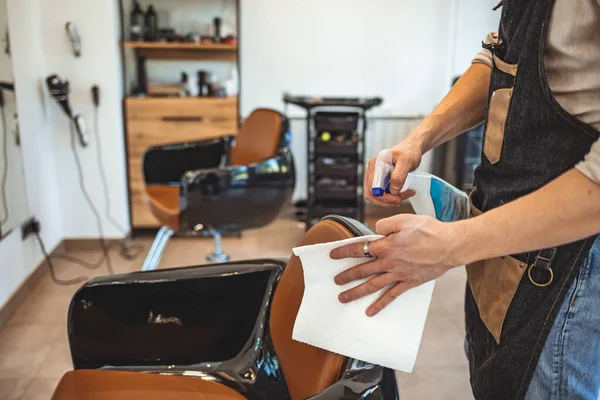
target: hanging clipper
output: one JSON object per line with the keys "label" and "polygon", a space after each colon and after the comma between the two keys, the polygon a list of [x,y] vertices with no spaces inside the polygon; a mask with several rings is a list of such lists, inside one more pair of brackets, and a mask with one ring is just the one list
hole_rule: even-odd
{"label": "hanging clipper", "polygon": [[46,81],[48,88],[50,94],[63,110],[75,126],[76,131],[81,145],[86,148],[89,142],[85,122],[83,116],[80,114],[74,114],[71,108],[68,95],[69,93],[69,83],[67,80],[63,80],[59,75],[55,74],[47,77]]}

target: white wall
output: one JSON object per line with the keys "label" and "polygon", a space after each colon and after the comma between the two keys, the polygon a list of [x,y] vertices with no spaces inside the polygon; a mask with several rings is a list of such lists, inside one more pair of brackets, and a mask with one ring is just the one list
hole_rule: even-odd
{"label": "white wall", "polygon": [[[6,152],[7,156],[6,205],[8,212],[8,218],[1,228],[1,235],[5,235],[8,231],[20,224],[29,216],[28,205],[26,196],[21,149],[17,142],[16,127],[17,126],[15,116],[17,107],[14,93],[4,91],[4,115],[6,119],[6,132],[0,126],[0,154],[3,154],[4,139],[7,146]],[[0,2],[0,42],[0,81],[9,82],[13,81],[11,57],[5,53],[5,34],[7,27],[7,14],[4,0]],[[4,214],[3,200],[0,195],[0,220],[7,218]],[[0,155],[0,186],[2,183],[3,167],[3,157]]]}
{"label": "white wall", "polygon": [[458,4],[457,24],[456,25],[455,56],[453,62],[453,75],[457,76],[463,73],[469,66],[476,53],[481,50],[481,43],[489,32],[493,31],[497,31],[500,18],[501,9],[494,11],[492,9],[498,2],[498,0],[456,0]]}
{"label": "white wall", "polygon": [[[446,92],[456,71],[465,71],[486,33],[497,26],[498,13],[491,11],[496,0],[440,0],[421,2],[410,0],[329,0],[325,2],[318,0],[254,0],[241,2],[241,53],[242,115],[246,115],[258,104],[281,109],[283,93],[332,96],[382,96],[385,102],[373,111],[372,115],[401,116],[427,114]],[[303,112],[295,108],[291,111],[294,116],[302,116]]]}
{"label": "white wall", "polygon": [[427,113],[443,94],[448,80],[443,66],[448,62],[450,49],[445,45],[453,20],[447,16],[451,14],[452,2],[445,0],[418,2],[407,0],[330,0],[326,2],[319,0],[256,0],[242,1],[241,20],[241,53],[242,113],[247,114],[257,103],[280,108],[282,93],[334,96],[383,96],[384,104],[373,111],[374,114],[397,115],[415,115]]}
{"label": "white wall", "polygon": [[[29,202],[30,213],[40,219],[42,226],[41,236],[49,249],[55,247],[63,237],[62,223],[57,186],[55,159],[52,150],[52,140],[46,105],[44,101],[42,82],[46,73],[41,26],[41,16],[38,0],[8,0],[8,11],[11,34],[11,47],[13,62],[19,67],[14,69],[20,122],[24,169]],[[43,258],[35,238],[31,237],[22,243],[19,230],[15,230],[11,235],[0,242],[0,306],[6,301]]]}

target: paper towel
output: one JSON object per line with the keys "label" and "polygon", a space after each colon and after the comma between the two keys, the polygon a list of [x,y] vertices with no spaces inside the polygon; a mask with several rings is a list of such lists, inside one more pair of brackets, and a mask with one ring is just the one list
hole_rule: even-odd
{"label": "paper towel", "polygon": [[364,258],[348,258],[340,260],[332,260],[329,255],[332,249],[351,243],[375,240],[383,236],[371,235],[338,241],[294,248],[293,252],[300,258],[304,270],[305,291],[293,330],[293,339],[317,347],[352,358],[406,372],[411,372],[415,363],[434,286],[433,281],[410,290],[403,294],[374,317],[367,317],[366,312],[367,307],[381,296],[385,289],[347,304],[340,303],[337,295],[367,280],[356,281],[342,286],[334,284],[334,277],[341,272],[371,259]]}

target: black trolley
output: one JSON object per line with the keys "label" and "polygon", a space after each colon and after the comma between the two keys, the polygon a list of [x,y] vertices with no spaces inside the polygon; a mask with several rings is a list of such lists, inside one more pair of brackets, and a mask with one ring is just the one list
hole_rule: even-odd
{"label": "black trolley", "polygon": [[285,105],[292,104],[304,108],[307,113],[307,191],[305,223],[308,229],[321,218],[330,214],[335,214],[350,217],[364,222],[363,174],[364,170],[365,136],[367,125],[366,112],[384,101],[380,98],[319,98],[300,96],[293,96],[285,94],[283,98]]}

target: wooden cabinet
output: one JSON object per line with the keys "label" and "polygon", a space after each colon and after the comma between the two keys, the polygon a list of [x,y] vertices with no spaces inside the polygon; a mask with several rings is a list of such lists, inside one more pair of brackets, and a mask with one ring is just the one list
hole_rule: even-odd
{"label": "wooden cabinet", "polygon": [[234,134],[238,128],[238,103],[236,96],[226,98],[126,98],[126,104],[128,165],[129,169],[129,191],[131,211],[132,228],[155,228],[160,225],[150,212],[144,200],[144,184],[142,170],[142,157],[144,152],[148,147],[167,144],[194,141]]}

